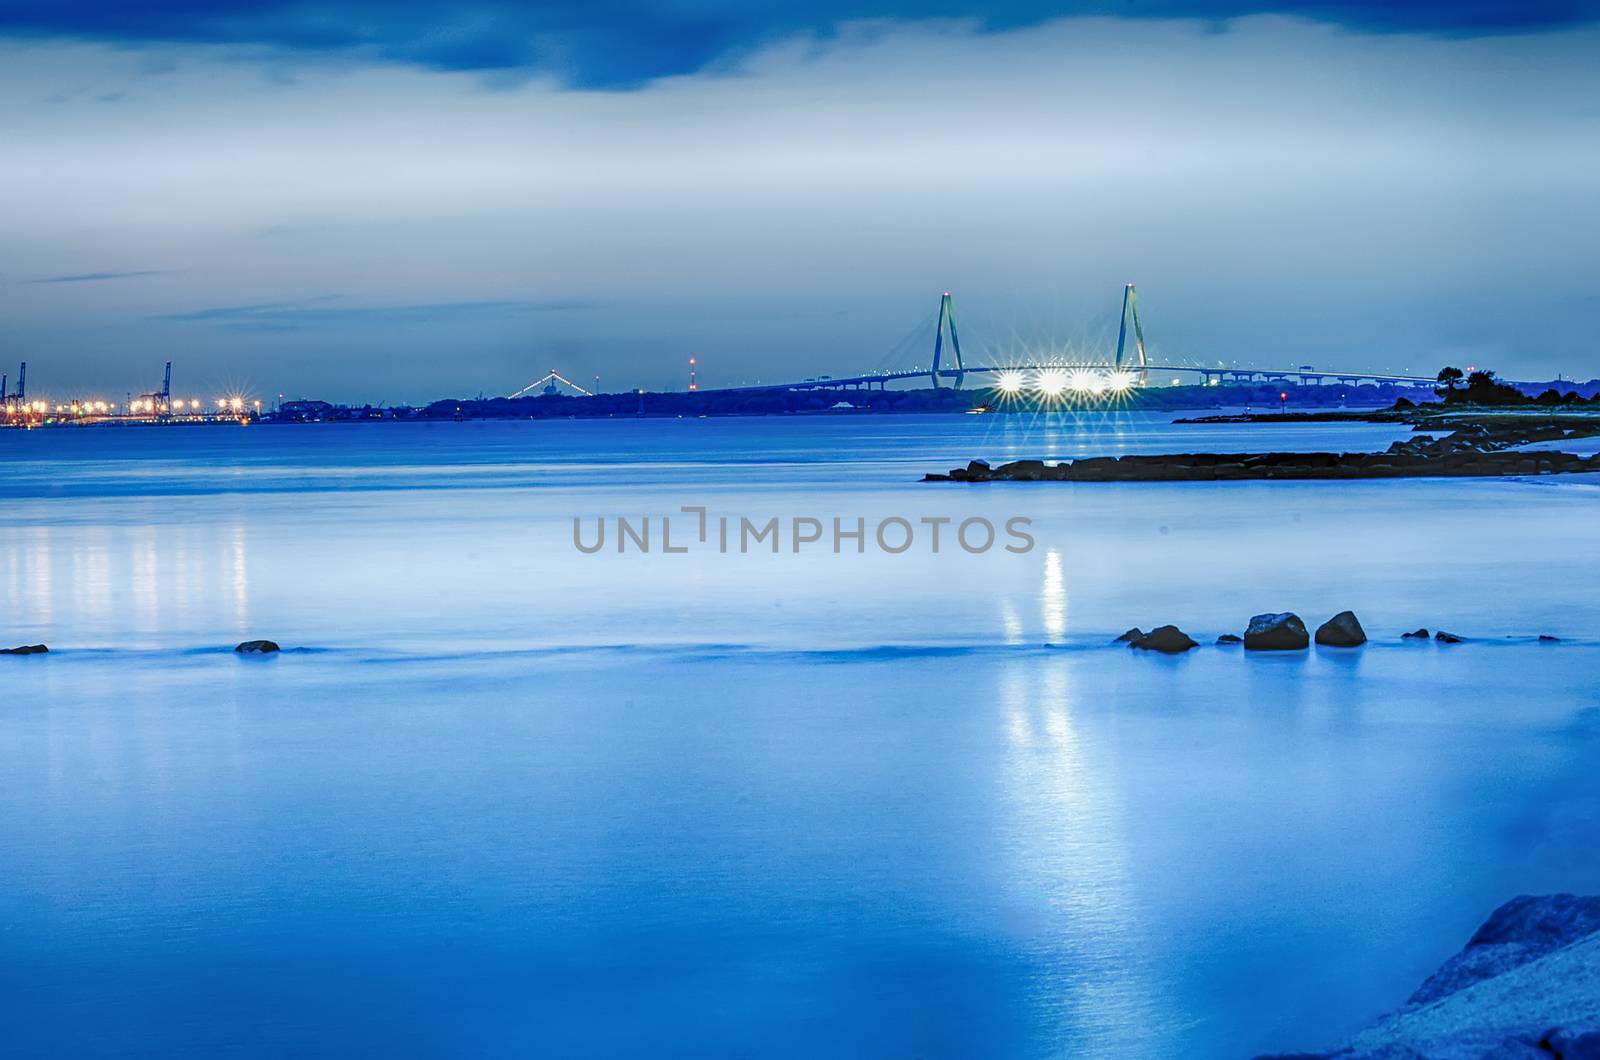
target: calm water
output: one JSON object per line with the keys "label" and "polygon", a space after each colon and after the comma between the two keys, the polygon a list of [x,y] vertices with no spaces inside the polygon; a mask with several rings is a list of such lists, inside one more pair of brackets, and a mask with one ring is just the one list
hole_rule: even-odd
{"label": "calm water", "polygon": [[[1503,899],[1521,891],[1600,890],[1591,826],[1600,804],[1597,486],[1585,480],[927,486],[915,480],[971,458],[1209,449],[1381,449],[1399,434],[1367,425],[1179,427],[1155,418],[911,417],[0,433],[0,640],[51,643],[50,657],[0,659],[0,1007],[10,1048],[25,1055],[416,1052],[444,1055],[925,1056],[1240,1055],[1330,1043],[1401,999]],[[1032,552],[847,552],[579,554],[571,519],[676,514],[684,504],[749,519],[1031,518]],[[1260,659],[1208,644],[1256,611],[1293,608],[1314,621],[1349,606],[1376,640],[1367,650]],[[1104,644],[1125,627],[1171,620],[1208,646],[1181,659],[1145,658]],[[1474,639],[1450,649],[1395,640],[1415,625],[1443,626]],[[233,642],[265,635],[295,650],[269,660],[234,658]]]}

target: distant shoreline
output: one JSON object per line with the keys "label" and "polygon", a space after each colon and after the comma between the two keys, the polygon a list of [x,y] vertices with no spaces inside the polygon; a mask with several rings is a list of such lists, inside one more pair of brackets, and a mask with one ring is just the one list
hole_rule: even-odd
{"label": "distant shoreline", "polygon": [[[990,388],[960,390],[948,387],[892,390],[845,388],[826,390],[747,389],[682,392],[633,392],[582,396],[550,394],[516,398],[447,399],[422,406],[345,405],[313,400],[286,401],[271,409],[217,422],[201,422],[188,418],[79,416],[61,412],[8,421],[0,419],[0,426],[31,429],[40,427],[223,426],[322,423],[435,422],[803,416],[843,416],[929,414],[1036,415],[1043,411],[1065,414],[1104,412],[1147,412],[1202,413],[1227,409],[1285,406],[1284,392],[1274,385],[1157,387],[1115,394],[1060,395],[1045,410],[1025,399]],[[1429,396],[1410,387],[1367,385],[1292,388],[1287,406],[1301,412],[1372,412],[1392,405],[1403,396]]]}
{"label": "distant shoreline", "polygon": [[1413,477],[1503,477],[1600,472],[1600,453],[1588,457],[1556,450],[1525,450],[1524,446],[1589,438],[1600,435],[1600,410],[1524,411],[1467,410],[1439,411],[1430,409],[1372,415],[1262,416],[1225,416],[1178,422],[1202,423],[1355,421],[1409,423],[1417,432],[1447,432],[1440,438],[1429,433],[1394,443],[1383,453],[1282,452],[1190,453],[1084,458],[1050,464],[1038,459],[1014,461],[994,467],[980,458],[947,473],[927,473],[923,482],[1065,482],[1226,481],[1275,479],[1338,480]]}

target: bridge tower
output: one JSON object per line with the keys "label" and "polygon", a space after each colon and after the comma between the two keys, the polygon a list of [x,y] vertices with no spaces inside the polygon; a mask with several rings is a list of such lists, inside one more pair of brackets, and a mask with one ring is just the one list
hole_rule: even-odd
{"label": "bridge tower", "polygon": [[1139,368],[1138,385],[1143,386],[1148,382],[1148,364],[1142,330],[1138,314],[1136,293],[1134,284],[1130,282],[1125,285],[1124,297],[1115,358],[1115,367],[1120,370],[1123,364],[1128,324],[1131,317],[1134,329]]}
{"label": "bridge tower", "polygon": [[950,292],[944,292],[941,300],[936,330],[931,373],[932,386],[937,389],[940,385],[941,359],[945,335],[948,330],[950,345],[956,361],[954,387],[959,388],[964,380],[964,368],[952,298]]}

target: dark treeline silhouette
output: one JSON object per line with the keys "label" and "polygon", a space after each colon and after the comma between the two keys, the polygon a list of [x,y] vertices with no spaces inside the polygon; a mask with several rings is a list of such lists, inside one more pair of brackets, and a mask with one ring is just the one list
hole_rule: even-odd
{"label": "dark treeline silhouette", "polygon": [[274,422],[338,422],[419,420],[612,418],[667,417],[986,412],[1032,414],[1048,409],[1070,412],[1101,410],[1197,410],[1222,408],[1324,410],[1419,406],[1437,395],[1448,405],[1560,405],[1600,399],[1600,379],[1581,384],[1511,386],[1498,380],[1492,372],[1446,368],[1439,373],[1439,389],[1394,385],[1286,385],[1281,382],[1234,383],[1211,386],[1159,386],[1101,395],[1061,395],[1046,399],[1034,394],[1007,395],[989,387],[876,390],[840,388],[805,390],[768,389],[704,390],[692,392],[630,392],[584,396],[559,394],[440,400],[421,407],[348,406],[308,400],[287,402],[264,418]]}
{"label": "dark treeline silhouette", "polygon": [[607,394],[590,396],[540,395],[520,398],[454,399],[435,402],[418,411],[419,419],[497,419],[882,413],[954,413],[972,411],[1035,413],[1047,408],[1069,411],[1194,409],[1238,406],[1338,408],[1342,406],[1381,407],[1406,396],[1426,398],[1427,390],[1393,385],[1282,386],[1279,382],[1209,386],[1153,387],[1106,395],[1062,395],[1044,400],[1031,394],[1007,395],[989,387],[892,390],[839,389],[789,390],[716,390]]}
{"label": "dark treeline silhouette", "polygon": [[1600,401],[1600,391],[1592,381],[1582,387],[1588,391],[1587,397],[1570,383],[1564,391],[1555,386],[1547,387],[1531,397],[1526,388],[1501,381],[1493,370],[1476,370],[1466,373],[1454,366],[1445,366],[1437,375],[1438,388],[1433,392],[1448,405],[1513,406],[1533,404],[1552,406]]}

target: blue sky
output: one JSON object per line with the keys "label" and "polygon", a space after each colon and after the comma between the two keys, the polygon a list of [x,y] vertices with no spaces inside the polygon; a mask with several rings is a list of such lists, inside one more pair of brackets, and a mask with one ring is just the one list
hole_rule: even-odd
{"label": "blue sky", "polygon": [[729,4],[53,4],[0,0],[0,195],[0,371],[26,357],[35,388],[113,394],[146,386],[169,356],[180,384],[390,402],[514,389],[551,367],[610,388],[681,385],[683,361],[698,354],[706,385],[844,372],[919,356],[941,290],[955,291],[966,344],[998,351],[1092,351],[1109,341],[1122,282],[1139,282],[1152,346],[1171,359],[1427,369],[1447,361],[1491,365],[1512,376],[1600,375],[1589,338],[1599,324],[1600,26],[1592,3]]}

